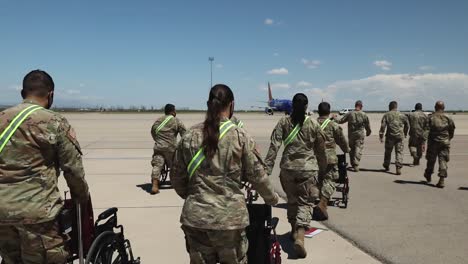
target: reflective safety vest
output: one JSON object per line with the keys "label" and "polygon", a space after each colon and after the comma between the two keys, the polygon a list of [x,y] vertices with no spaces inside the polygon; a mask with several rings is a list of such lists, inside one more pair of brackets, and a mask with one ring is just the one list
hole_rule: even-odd
{"label": "reflective safety vest", "polygon": [[240,120],[237,122],[237,125],[239,128],[243,128],[244,127],[244,123]]}
{"label": "reflective safety vest", "polygon": [[321,125],[321,129],[324,130],[332,120],[331,118],[327,118]]}
{"label": "reflective safety vest", "polygon": [[[202,146],[193,157],[188,165],[187,169],[189,176],[189,180],[195,172],[200,166],[201,164],[206,158],[203,152],[204,152],[204,148]],[[219,130],[219,140],[221,140],[231,128],[235,127],[236,125],[230,121],[226,121],[226,122],[221,123]]]}
{"label": "reflective safety vest", "polygon": [[2,152],[4,148],[18,128],[31,114],[40,109],[42,109],[42,107],[37,105],[31,105],[23,110],[15,116],[6,129],[1,133],[0,138],[0,153]]}
{"label": "reflective safety vest", "polygon": [[175,116],[170,115],[169,116],[165,118],[165,119],[156,129],[156,134],[158,134],[161,129]]}
{"label": "reflective safety vest", "polygon": [[[285,147],[291,143],[297,136],[302,127],[302,125],[298,124],[296,124],[295,128],[292,130],[284,141],[284,143]],[[309,116],[306,116],[304,120],[303,125],[309,118]]]}

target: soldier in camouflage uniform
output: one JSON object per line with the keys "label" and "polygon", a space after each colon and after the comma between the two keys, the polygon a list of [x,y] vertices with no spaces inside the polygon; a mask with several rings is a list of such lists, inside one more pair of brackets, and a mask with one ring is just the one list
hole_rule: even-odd
{"label": "soldier in camouflage uniform", "polygon": [[[61,233],[56,218],[63,206],[63,202],[57,186],[58,177],[62,169],[65,178],[74,200],[84,204],[88,198],[88,187],[84,177],[84,171],[81,158],[82,154],[74,131],[65,118],[59,114],[48,110],[53,103],[54,84],[52,79],[45,71],[35,70],[25,76],[21,93],[24,99],[23,103],[0,112],[0,180],[0,255],[5,264],[61,264],[66,262],[68,255],[63,244],[69,239]],[[19,119],[14,119],[22,112],[26,117],[9,139],[5,137],[5,131]]]}
{"label": "soldier in camouflage uniform", "polygon": [[435,105],[435,112],[429,117],[428,128],[429,126],[428,146],[426,154],[427,164],[424,176],[428,182],[431,182],[432,173],[434,172],[435,163],[438,156],[439,162],[439,172],[438,176],[440,177],[439,181],[436,186],[443,189],[445,185],[444,179],[448,176],[447,171],[447,163],[449,162],[450,146],[450,142],[454,136],[455,126],[453,120],[444,113],[445,107],[444,102],[438,101]]}
{"label": "soldier in camouflage uniform", "polygon": [[355,110],[346,114],[345,116],[338,121],[339,124],[348,123],[348,136],[350,151],[350,161],[351,165],[356,172],[360,171],[359,170],[359,166],[364,146],[364,141],[365,137],[371,135],[371,130],[369,121],[368,117],[362,110],[363,106],[362,101],[358,100],[355,104]]}
{"label": "soldier in camouflage uniform", "polygon": [[[305,115],[308,103],[307,97],[303,94],[298,93],[293,98],[293,110],[291,116],[283,117],[278,123],[272,133],[270,147],[265,160],[266,167],[268,174],[272,173],[278,152],[283,142],[285,146],[280,165],[281,170],[280,175],[280,179],[283,189],[287,196],[288,203],[287,212],[288,220],[291,225],[291,232],[292,236],[295,241],[295,249],[299,257],[306,258],[306,253],[304,245],[304,237],[306,229],[308,229],[312,216],[312,210],[315,200],[319,195],[319,185],[318,174],[319,168],[326,168],[325,140],[323,132],[317,122]],[[295,131],[298,131],[294,137]]]}
{"label": "soldier in camouflage uniform", "polygon": [[165,163],[170,169],[177,144],[177,135],[183,136],[186,130],[184,125],[176,116],[176,111],[175,106],[171,104],[167,104],[165,107],[165,115],[156,120],[151,129],[151,133],[152,137],[155,142],[153,155],[151,163],[153,167],[151,176],[152,180],[152,187],[151,194],[159,193],[159,178]]}
{"label": "soldier in camouflage uniform", "polygon": [[411,154],[413,158],[413,165],[416,166],[420,164],[420,159],[424,151],[425,145],[427,138],[427,127],[428,119],[422,110],[422,104],[418,102],[415,106],[415,111],[409,114],[408,117],[410,126],[409,135],[409,149]]}
{"label": "soldier in camouflage uniform", "polygon": [[401,176],[401,171],[403,159],[403,152],[404,148],[403,139],[408,135],[409,125],[408,118],[397,110],[398,106],[397,101],[392,101],[389,105],[389,112],[385,113],[382,119],[381,124],[380,132],[379,134],[381,143],[384,143],[383,139],[385,134],[385,151],[383,167],[384,167],[385,171],[389,170],[391,159],[391,153],[395,147],[395,156],[396,174]]}
{"label": "soldier in camouflage uniform", "polygon": [[335,183],[339,179],[338,165],[337,167],[338,160],[336,152],[336,145],[338,145],[344,153],[349,153],[349,146],[341,127],[330,117],[331,105],[327,102],[321,102],[318,107],[318,112],[319,116],[317,120],[325,135],[325,143],[327,166],[319,172],[320,190],[320,202],[314,209],[313,216],[314,220],[320,221],[327,220],[328,218],[327,208],[328,202],[336,190]]}
{"label": "soldier in camouflage uniform", "polygon": [[249,224],[249,217],[243,192],[241,180],[247,180],[264,199],[267,204],[273,205],[277,203],[279,198],[275,193],[262,164],[253,140],[243,129],[238,127],[229,120],[233,112],[234,97],[230,88],[225,85],[218,84],[211,89],[209,97],[207,114],[205,122],[194,126],[183,136],[177,148],[171,175],[172,184],[177,194],[185,200],[180,219],[185,236],[191,264],[214,263],[224,263],[228,264],[247,263],[247,254],[248,242],[246,236],[245,229]]}

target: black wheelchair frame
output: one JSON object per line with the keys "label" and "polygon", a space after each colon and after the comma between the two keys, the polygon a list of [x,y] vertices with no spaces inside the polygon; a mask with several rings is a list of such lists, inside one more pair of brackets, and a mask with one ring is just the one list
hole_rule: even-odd
{"label": "black wheelchair frame", "polygon": [[159,185],[160,187],[164,185],[166,185],[166,183],[168,176],[170,173],[170,169],[167,165],[167,163],[164,163],[164,165],[161,171],[159,178]]}
{"label": "black wheelchair frame", "polygon": [[332,203],[343,208],[347,208],[348,207],[349,195],[350,187],[349,178],[347,172],[347,167],[348,165],[346,161],[346,154],[339,154],[338,156],[337,154],[338,160],[338,165],[339,177],[335,183],[336,188],[336,192],[341,192],[341,198],[339,198],[335,197],[331,202]]}

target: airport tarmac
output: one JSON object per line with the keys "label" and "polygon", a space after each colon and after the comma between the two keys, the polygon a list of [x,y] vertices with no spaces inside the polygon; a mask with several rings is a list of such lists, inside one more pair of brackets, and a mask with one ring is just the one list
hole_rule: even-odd
{"label": "airport tarmac", "polygon": [[[287,234],[289,227],[286,218],[286,211],[280,206],[274,208],[274,215],[280,217],[278,232],[283,249],[283,263],[468,263],[468,178],[464,172],[468,167],[468,115],[453,115],[457,128],[449,165],[449,176],[446,189],[438,189],[422,182],[424,165],[418,167],[404,166],[402,176],[393,175],[394,166],[390,173],[380,172],[383,156],[383,145],[379,143],[377,137],[381,115],[373,113],[370,117],[373,135],[367,138],[362,163],[363,172],[349,172],[351,184],[349,208],[345,209],[330,207],[330,220],[324,223],[330,230],[306,241],[309,254],[306,260],[295,260]],[[183,233],[180,228],[179,217],[183,202],[172,189],[163,189],[160,194],[152,196],[147,193],[149,187],[151,168],[150,164],[153,142],[149,132],[152,124],[159,114],[126,114],[89,113],[65,115],[74,127],[84,152],[84,164],[96,214],[109,207],[119,207],[119,222],[124,225],[126,236],[131,240],[135,255],[142,256],[142,263],[189,263]],[[264,156],[268,148],[270,133],[282,115],[268,116],[262,114],[238,113],[237,117],[244,121],[246,130],[255,138]],[[204,114],[184,114],[177,115],[188,127],[203,120]],[[276,190],[282,193],[278,176],[279,156],[272,177]],[[405,145],[405,163],[410,163],[411,159]],[[323,227],[320,223],[313,222],[312,226]],[[65,185],[61,177],[62,191]]]}

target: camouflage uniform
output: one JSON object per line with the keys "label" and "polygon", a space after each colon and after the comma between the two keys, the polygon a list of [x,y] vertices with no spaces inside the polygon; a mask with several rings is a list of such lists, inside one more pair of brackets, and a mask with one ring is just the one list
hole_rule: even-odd
{"label": "camouflage uniform", "polygon": [[[331,121],[323,130],[325,137],[325,143],[327,162],[328,166],[323,170],[319,171],[320,189],[320,193],[321,197],[325,197],[329,200],[334,193],[336,189],[335,185],[335,181],[339,178],[338,168],[337,164],[338,160],[336,152],[336,145],[338,145],[344,153],[348,153],[349,151],[348,143],[343,132],[341,127],[334,121]],[[327,117],[319,117],[317,120],[320,126],[329,118]]]}
{"label": "camouflage uniform", "polygon": [[359,110],[355,110],[348,113],[342,118],[337,123],[342,124],[348,122],[348,136],[350,151],[349,153],[351,166],[355,167],[359,167],[360,162],[364,146],[364,142],[365,136],[370,136],[371,130],[369,120],[367,115],[363,111]]}
{"label": "camouflage uniform", "polygon": [[[191,178],[186,168],[198,150],[202,147],[203,137],[203,124],[198,124],[190,129],[182,138],[177,148],[171,175],[172,184],[177,194],[185,200],[180,220],[186,237],[187,246],[192,264],[205,263],[214,263],[215,258],[221,263],[247,263],[247,242],[245,229],[249,224],[249,218],[242,187],[241,178],[249,181],[257,192],[262,196],[267,204],[276,204],[278,199],[269,180],[257,151],[254,148],[255,144],[253,140],[243,129],[236,127],[230,129],[218,143],[218,150],[212,159],[203,161]],[[229,121],[225,119],[221,121]]]}
{"label": "camouflage uniform", "polygon": [[437,157],[439,158],[439,177],[443,178],[447,178],[447,164],[449,161],[450,146],[450,142],[454,135],[455,127],[453,120],[442,112],[436,112],[429,117],[428,128],[429,126],[428,147],[426,154],[427,164],[425,174],[432,175]]}
{"label": "camouflage uniform", "polygon": [[423,152],[423,147],[427,139],[427,127],[428,119],[424,112],[420,110],[416,110],[408,115],[409,122],[410,126],[409,135],[409,149],[411,154],[413,158],[419,162],[419,160],[422,156]]}
{"label": "camouflage uniform", "polygon": [[[33,113],[23,122],[7,144],[0,155],[0,254],[6,264],[31,263],[65,263],[68,255],[64,248],[64,244],[68,238],[60,233],[56,218],[63,206],[57,183],[61,169],[73,197],[77,201],[83,203],[88,199],[88,187],[84,177],[84,171],[81,158],[82,154],[74,131],[65,118],[58,114],[45,109],[40,109]],[[23,103],[0,112],[0,131],[4,131],[10,122],[19,112],[37,103],[26,99]]]}
{"label": "camouflage uniform", "polygon": [[154,151],[151,163],[153,167],[152,172],[152,179],[158,180],[165,163],[166,163],[169,168],[172,166],[172,162],[177,143],[177,135],[183,136],[186,130],[185,126],[178,118],[174,117],[170,120],[156,134],[157,127],[170,115],[166,115],[157,119],[153,125],[151,129],[151,134],[155,143],[154,147]]}
{"label": "camouflage uniform", "polygon": [[383,167],[387,168],[390,166],[391,158],[391,153],[395,147],[395,164],[397,169],[402,168],[403,156],[403,152],[404,148],[403,141],[408,133],[409,125],[408,118],[404,115],[398,111],[393,110],[386,113],[383,117],[381,123],[380,134],[379,132],[380,138],[383,138],[385,132],[385,151]]}
{"label": "camouflage uniform", "polygon": [[[288,206],[287,210],[288,220],[292,225],[308,228],[312,217],[312,208],[315,200],[319,195],[318,184],[319,186],[318,174],[319,168],[326,168],[325,142],[324,135],[320,127],[316,121],[310,119],[305,121],[297,136],[289,145],[285,146],[280,165],[281,170],[280,175],[281,184],[287,196],[287,200]],[[278,152],[283,142],[294,128],[291,118],[289,116],[281,118],[271,135],[271,142],[269,150],[265,160],[266,167],[268,174],[271,174],[273,169]]]}
{"label": "camouflage uniform", "polygon": [[230,120],[240,128],[244,128],[244,124],[242,120],[238,119],[236,116],[232,116]]}

